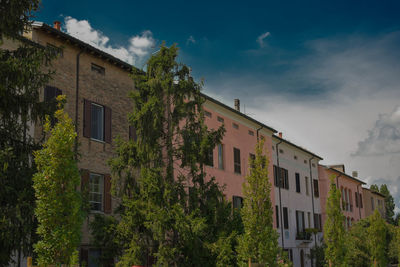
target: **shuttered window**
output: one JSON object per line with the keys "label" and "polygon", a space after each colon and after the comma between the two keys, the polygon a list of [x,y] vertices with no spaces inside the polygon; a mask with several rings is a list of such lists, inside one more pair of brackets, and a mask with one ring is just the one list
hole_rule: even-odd
{"label": "shuttered window", "polygon": [[236,148],[232,149],[234,150],[234,172],[240,174],[241,172],[241,167],[240,154],[240,150]]}
{"label": "shuttered window", "polygon": [[288,209],[287,207],[283,207],[283,219],[284,229],[289,229],[289,225],[288,221],[289,223],[288,213]]}
{"label": "shuttered window", "polygon": [[358,194],[359,193],[355,192],[355,206],[358,207]]}
{"label": "shuttered window", "polygon": [[111,110],[109,107],[95,103],[85,99],[84,102],[84,115],[83,132],[83,136],[86,137],[91,138],[95,140],[104,141],[107,143],[111,143]]}
{"label": "shuttered window", "polygon": [[319,197],[319,189],[318,180],[314,179],[313,181],[314,191],[314,197]]}
{"label": "shuttered window", "polygon": [[300,177],[299,173],[295,173],[296,187],[296,192],[299,193],[301,192],[300,183]]}
{"label": "shuttered window", "polygon": [[243,198],[239,196],[233,196],[233,208],[239,209],[242,208],[243,204]]}
{"label": "shuttered window", "polygon": [[103,174],[92,173],[87,170],[83,170],[82,172],[81,189],[82,193],[87,194],[89,201],[91,211],[102,211],[107,214],[112,213],[111,196],[111,177],[109,174],[101,175]]}
{"label": "shuttered window", "polygon": [[276,222],[276,227],[279,228],[279,208],[277,204],[275,207]]}

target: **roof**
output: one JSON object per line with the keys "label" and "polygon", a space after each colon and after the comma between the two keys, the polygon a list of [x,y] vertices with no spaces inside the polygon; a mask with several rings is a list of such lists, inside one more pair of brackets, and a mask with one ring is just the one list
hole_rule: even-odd
{"label": "roof", "polygon": [[374,194],[378,195],[384,198],[386,197],[386,196],[379,192],[372,190],[368,188],[363,187],[363,190],[367,190]]}
{"label": "roof", "polygon": [[348,178],[358,182],[362,184],[366,184],[365,182],[356,178],[345,173],[335,169],[328,166],[320,165],[323,166],[328,169],[340,174],[341,175],[346,176]]}
{"label": "roof", "polygon": [[93,54],[101,58],[103,58],[116,65],[130,72],[133,68],[137,68],[132,65],[121,60],[105,52],[86,43],[68,34],[54,28],[42,22],[33,22],[32,25],[33,28],[41,29],[47,32],[65,40],[67,40],[72,43],[76,45],[82,49],[84,49]]}
{"label": "roof", "polygon": [[250,117],[245,114],[240,112],[233,108],[211,97],[203,93],[200,94],[207,100],[221,106],[226,109],[242,117],[259,125],[273,132],[273,133],[277,133],[277,130],[273,129],[273,128],[262,123]]}
{"label": "roof", "polygon": [[321,159],[319,160],[323,160],[323,158],[306,149],[291,142],[276,135],[273,135],[273,139],[274,138],[280,141],[284,142],[301,150],[304,152],[309,154],[316,158]]}

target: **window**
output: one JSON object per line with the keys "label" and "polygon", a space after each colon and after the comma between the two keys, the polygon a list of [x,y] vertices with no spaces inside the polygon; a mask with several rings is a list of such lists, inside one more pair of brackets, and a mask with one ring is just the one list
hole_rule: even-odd
{"label": "window", "polygon": [[360,208],[364,208],[363,207],[362,195],[360,192],[359,194],[359,198]]}
{"label": "window", "polygon": [[299,158],[295,155],[294,154],[294,159],[297,160]]}
{"label": "window", "polygon": [[92,103],[91,112],[91,138],[98,140],[104,141],[104,110],[103,106],[102,106]]}
{"label": "window", "polygon": [[287,170],[283,168],[279,168],[275,165],[273,166],[274,178],[274,183],[276,187],[277,187],[281,186],[282,188],[289,189],[288,170]]}
{"label": "window", "polygon": [[315,167],[316,166],[313,162],[312,165],[312,167]]}
{"label": "window", "polygon": [[233,196],[233,207],[236,209],[240,209],[243,205],[243,198],[239,196]]}
{"label": "window", "polygon": [[297,235],[299,236],[303,234],[305,228],[304,225],[304,212],[302,211],[298,211],[297,209],[296,214],[296,219]]}
{"label": "window", "polygon": [[222,144],[218,144],[218,168],[222,170],[224,169],[223,158],[224,160],[223,155],[223,146]]}
{"label": "window", "polygon": [[249,130],[248,133],[249,135],[254,136],[254,131]]}
{"label": "window", "polygon": [[284,229],[289,229],[289,227],[288,220],[289,222],[288,215],[288,209],[287,207],[283,207],[283,219]]}
{"label": "window", "polygon": [[322,231],[321,215],[322,214],[319,214],[315,213],[314,216],[314,228],[319,230]]}
{"label": "window", "polygon": [[372,196],[371,199],[371,206],[373,211],[375,208],[374,204],[374,200]]}
{"label": "window", "polygon": [[232,127],[235,129],[238,129],[239,127],[239,125],[235,123],[232,123]]}
{"label": "window", "polygon": [[240,154],[240,150],[236,148],[232,149],[234,150],[234,172],[240,174],[241,172],[241,167]]}
{"label": "window", "polygon": [[213,162],[213,149],[209,149],[207,153],[206,158],[205,164],[212,167],[213,165],[214,167]]}
{"label": "window", "polygon": [[255,168],[255,158],[256,158],[254,154],[250,153],[249,155],[250,161],[250,166],[251,168]]}
{"label": "window", "polygon": [[91,65],[91,69],[92,71],[102,75],[105,75],[105,68],[100,66],[93,63]]}
{"label": "window", "polygon": [[306,194],[308,197],[309,193],[309,182],[308,177],[305,177],[305,182]]}
{"label": "window", "polygon": [[89,190],[89,201],[91,209],[91,210],[98,211],[103,211],[103,204],[104,184],[104,176],[102,175],[90,173]]}
{"label": "window", "polygon": [[83,132],[83,136],[89,138],[100,141],[104,141],[107,143],[111,143],[111,109],[105,106],[97,104],[85,99],[84,102],[84,111]]}
{"label": "window", "polygon": [[279,208],[276,204],[275,208],[276,222],[276,227],[279,228]]}
{"label": "window", "polygon": [[299,193],[301,192],[300,183],[300,177],[299,173],[295,173],[296,185],[296,192]]}
{"label": "window", "polygon": [[63,55],[63,49],[54,45],[53,45],[49,43],[46,44],[48,45],[46,45],[52,55],[61,57],[62,59]]}
{"label": "window", "polygon": [[304,160],[304,164],[307,164],[307,160]]}
{"label": "window", "polygon": [[217,117],[217,121],[218,121],[223,123],[224,121],[224,119],[222,117],[218,116]]}
{"label": "window", "polygon": [[311,228],[311,213],[309,212],[307,212],[307,217],[308,221],[307,219],[308,223],[308,227]]}
{"label": "window", "polygon": [[212,117],[212,113],[208,111],[204,110],[205,117],[206,116],[210,118]]}
{"label": "window", "polygon": [[319,191],[318,180],[314,179],[313,181],[314,191],[314,197],[317,197],[318,199],[319,195]]}
{"label": "window", "polygon": [[56,99],[56,97],[62,94],[62,91],[59,89],[55,87],[50,86],[46,86],[44,89],[44,101],[46,102],[50,102]]}
{"label": "window", "polygon": [[284,150],[283,149],[279,149],[279,153],[283,154],[284,152]]}
{"label": "window", "polygon": [[355,206],[358,207],[358,194],[359,193],[355,192]]}

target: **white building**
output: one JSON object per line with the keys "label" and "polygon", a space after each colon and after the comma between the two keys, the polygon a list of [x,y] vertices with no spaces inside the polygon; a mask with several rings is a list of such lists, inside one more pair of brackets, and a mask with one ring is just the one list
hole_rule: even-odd
{"label": "white building", "polygon": [[[276,218],[276,222],[277,230],[280,235],[279,240],[279,245],[286,250],[295,267],[299,267],[312,266],[310,256],[310,249],[317,245],[321,245],[322,237],[321,210],[319,196],[318,167],[318,163],[322,158],[282,138],[282,134],[280,132],[278,136],[272,136],[272,157],[274,168],[274,182],[273,186],[275,195],[275,204],[274,211]],[[280,173],[280,180],[279,178],[278,173]]]}

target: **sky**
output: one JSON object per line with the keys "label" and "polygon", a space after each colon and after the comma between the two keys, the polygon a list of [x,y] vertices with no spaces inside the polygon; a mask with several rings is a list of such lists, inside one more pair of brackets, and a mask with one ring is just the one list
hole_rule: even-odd
{"label": "sky", "polygon": [[282,132],[283,137],[323,157],[322,164],[345,164],[346,172],[358,171],[359,178],[369,184],[387,184],[396,201],[396,211],[400,212],[400,18],[400,1],[341,1],[198,1],[194,3],[190,1],[57,1],[43,0],[41,9],[35,15],[37,20],[52,25],[54,20],[62,21],[62,30],[139,68],[144,68],[147,58],[164,42],[168,45],[176,44],[180,49],[179,61],[190,66],[194,77],[199,81],[204,78],[204,92],[231,107],[235,98],[241,99],[241,111]]}

